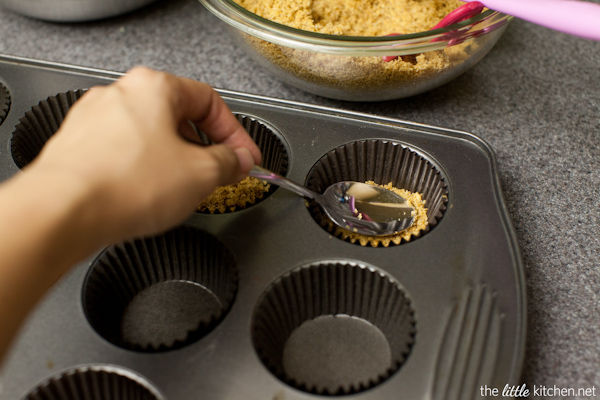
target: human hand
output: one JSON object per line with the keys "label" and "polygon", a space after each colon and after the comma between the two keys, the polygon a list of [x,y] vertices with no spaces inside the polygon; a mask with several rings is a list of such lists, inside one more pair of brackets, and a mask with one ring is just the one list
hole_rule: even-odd
{"label": "human hand", "polygon": [[[129,72],[124,78],[109,86],[93,88],[74,104],[57,133],[49,140],[38,157],[26,168],[53,179],[66,177],[88,194],[86,216],[101,241],[116,241],[131,237],[157,233],[181,222],[194,210],[196,206],[218,186],[233,183],[246,176],[254,163],[259,164],[261,159],[260,151],[217,93],[206,84],[139,67]],[[189,133],[190,120],[217,144],[202,148],[184,139]]]}

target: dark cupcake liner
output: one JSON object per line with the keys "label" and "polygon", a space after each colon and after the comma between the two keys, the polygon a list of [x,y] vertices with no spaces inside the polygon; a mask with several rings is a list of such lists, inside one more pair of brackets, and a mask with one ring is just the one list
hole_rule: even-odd
{"label": "dark cupcake liner", "polygon": [[[443,216],[448,200],[447,185],[437,167],[421,155],[398,142],[389,140],[371,139],[352,142],[341,146],[327,153],[313,166],[307,177],[307,187],[315,192],[323,193],[327,187],[334,183],[347,180],[360,182],[373,181],[378,184],[384,185],[391,182],[395,188],[407,190],[414,193],[421,193],[427,209],[428,226],[411,237],[422,237],[434,227]],[[323,212],[315,203],[311,201],[311,212],[315,220],[321,224],[326,218]],[[328,225],[324,225],[325,229],[330,229]],[[403,240],[397,244],[407,241]]]}
{"label": "dark cupcake liner", "polygon": [[22,399],[25,400],[83,400],[163,400],[162,396],[154,389],[140,378],[128,372],[111,367],[90,366],[88,367],[78,367],[56,375],[41,383]]}
{"label": "dark cupcake liner", "polygon": [[16,127],[11,140],[11,150],[13,158],[19,168],[23,168],[35,159],[49,139],[57,132],[67,113],[75,102],[87,91],[82,89],[75,91],[70,91],[52,96],[42,101],[25,113]]}
{"label": "dark cupcake liner", "polygon": [[401,367],[411,350],[416,332],[414,314],[411,304],[400,285],[381,271],[360,264],[348,262],[322,262],[298,268],[277,279],[265,292],[259,302],[253,316],[252,337],[254,346],[260,358],[267,368],[281,380],[298,389],[311,393],[325,395],[342,395],[360,392],[372,388],[387,379]]}
{"label": "dark cupcake liner", "polygon": [[[286,146],[280,136],[276,134],[274,129],[264,122],[254,117],[241,114],[234,114],[238,120],[245,129],[261,151],[262,155],[262,160],[260,165],[285,177],[288,167],[288,155]],[[278,187],[271,186],[261,198],[257,198],[253,203],[247,204],[226,209],[225,213],[238,211],[259,203],[269,197]],[[200,140],[203,143],[208,144],[212,143],[204,133],[199,132]],[[211,213],[208,211],[200,211],[203,213]]]}
{"label": "dark cupcake liner", "polygon": [[0,126],[3,123],[10,109],[11,103],[11,98],[10,93],[7,87],[0,81]]}
{"label": "dark cupcake liner", "polygon": [[235,114],[237,119],[245,129],[261,151],[263,156],[261,166],[283,175],[287,172],[288,160],[288,156],[286,148],[281,138],[275,133],[274,129],[262,121],[250,116],[239,114]]}
{"label": "dark cupcake liner", "polygon": [[225,246],[208,234],[188,227],[181,227],[158,236],[136,240],[112,246],[106,250],[94,261],[85,279],[82,298],[85,313],[91,325],[101,337],[120,347],[141,352],[157,352],[180,348],[200,339],[216,327],[228,312],[234,300],[237,289],[237,271],[234,258]]}

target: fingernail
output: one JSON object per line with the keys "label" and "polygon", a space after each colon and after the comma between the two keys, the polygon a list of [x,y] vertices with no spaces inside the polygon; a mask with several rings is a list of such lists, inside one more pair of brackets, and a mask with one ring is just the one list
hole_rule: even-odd
{"label": "fingernail", "polygon": [[240,167],[243,173],[246,174],[251,170],[254,165],[254,161],[252,155],[248,149],[244,147],[234,149],[239,161]]}

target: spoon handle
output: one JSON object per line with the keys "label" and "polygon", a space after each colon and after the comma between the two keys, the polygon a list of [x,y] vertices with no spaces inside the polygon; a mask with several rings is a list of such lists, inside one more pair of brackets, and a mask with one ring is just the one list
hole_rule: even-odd
{"label": "spoon handle", "polygon": [[[478,0],[489,8],[555,30],[584,38],[595,40],[600,40],[600,4],[582,1],[570,0]],[[470,2],[475,0],[464,0],[463,1]]]}
{"label": "spoon handle", "polygon": [[249,173],[249,175],[268,182],[275,185],[282,187],[302,196],[307,198],[314,199],[319,195],[314,192],[277,174],[262,167],[255,165]]}

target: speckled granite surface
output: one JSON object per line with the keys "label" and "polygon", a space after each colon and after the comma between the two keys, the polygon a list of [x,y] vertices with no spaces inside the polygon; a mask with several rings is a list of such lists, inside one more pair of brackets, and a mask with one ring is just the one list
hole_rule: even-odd
{"label": "speckled granite surface", "polygon": [[502,185],[521,248],[527,277],[529,330],[523,380],[530,385],[591,388],[600,396],[600,180],[600,43],[572,37],[515,19],[495,48],[477,66],[446,86],[413,98],[372,104],[339,102],[310,95],[285,84],[263,71],[232,42],[223,25],[195,0],[160,1],[137,12],[109,20],[83,24],[54,24],[28,19],[0,8],[0,53],[119,71],[142,64],[205,81],[216,87],[311,103],[337,107],[471,132],[485,139],[496,151]]}

